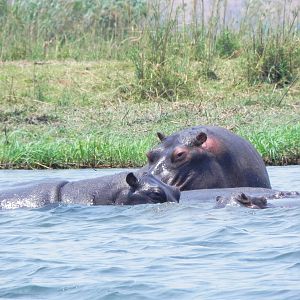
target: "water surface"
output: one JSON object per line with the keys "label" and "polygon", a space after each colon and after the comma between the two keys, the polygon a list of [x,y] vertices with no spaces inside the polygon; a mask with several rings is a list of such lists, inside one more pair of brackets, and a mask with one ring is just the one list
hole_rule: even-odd
{"label": "water surface", "polygon": [[[196,205],[166,203],[157,205],[84,207],[78,205],[70,206],[59,206],[55,208],[4,210],[0,212],[0,299],[185,299],[299,299],[300,291],[299,281],[300,267],[300,208],[272,208],[264,210],[253,210],[237,207],[227,207],[223,209],[213,209],[211,203],[200,203]],[[94,177],[113,173],[121,170],[80,170],[12,171],[0,171],[0,189],[5,189],[42,180],[62,178],[72,180]],[[273,188],[284,190],[300,190],[300,166],[268,167]]]}

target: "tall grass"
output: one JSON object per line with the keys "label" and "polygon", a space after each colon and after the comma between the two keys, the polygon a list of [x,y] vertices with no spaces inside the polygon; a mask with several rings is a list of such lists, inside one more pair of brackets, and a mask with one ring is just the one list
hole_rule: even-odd
{"label": "tall grass", "polygon": [[[127,89],[134,80],[134,69],[129,62],[116,61],[88,62],[48,62],[43,65],[25,61],[3,63],[0,67],[0,159],[1,167],[25,167],[29,168],[48,167],[142,166],[146,159],[145,153],[157,140],[155,132],[159,131],[169,134],[180,129],[201,124],[207,124],[223,126],[249,138],[269,163],[285,163],[282,158],[291,163],[299,162],[299,108],[297,101],[299,94],[299,83],[295,83],[291,88],[275,89],[266,85],[255,87],[242,87],[233,84],[235,78],[239,79],[242,73],[240,69],[238,74],[233,74],[238,61],[226,61],[219,59],[221,74],[225,74],[224,79],[218,81],[200,80],[195,76],[198,64],[194,65],[195,73],[190,79],[192,87],[199,86],[199,90],[193,88],[190,99],[173,102],[163,101],[152,102],[144,101],[139,103],[121,98],[118,90],[124,87],[119,85],[126,79]],[[274,101],[283,103],[275,107],[270,106]]]}
{"label": "tall grass", "polygon": [[[151,100],[163,98],[172,101],[176,100],[183,95],[187,96],[189,92],[188,75],[189,77],[189,62],[188,47],[182,47],[182,45],[187,46],[184,36],[184,32],[178,32],[177,23],[177,16],[179,9],[174,9],[174,0],[169,1],[170,7],[166,7],[160,4],[160,1],[153,2],[149,7],[149,16],[137,43],[132,49],[130,57],[135,66],[136,81],[134,87],[134,92],[138,92],[138,98]],[[166,15],[162,15],[162,11],[166,11]]]}
{"label": "tall grass", "polygon": [[[250,35],[251,39],[245,40],[245,48],[244,46],[245,55],[247,78],[250,83],[264,82],[281,85],[288,84],[295,80],[300,66],[300,60],[299,17],[299,7],[291,7],[291,1],[285,0],[277,7],[272,7],[273,3],[261,8],[261,13],[256,15],[249,9],[246,21],[252,30]],[[273,20],[275,14],[277,14],[277,18]],[[256,8],[253,6],[252,11]]]}
{"label": "tall grass", "polygon": [[0,0],[0,23],[1,31],[0,38],[0,60],[30,59],[36,60],[43,59],[63,59],[68,58],[92,60],[104,58],[117,58],[124,57],[128,43],[126,39],[133,34],[138,22],[142,19],[145,14],[145,4],[143,0],[129,1],[112,1],[106,0],[98,1],[94,0],[84,1],[75,1],[53,0],[48,1],[36,0],[16,0],[9,4],[12,1]]}
{"label": "tall grass", "polygon": [[[228,15],[228,1],[215,0],[211,1],[198,0],[181,2],[173,0],[160,1],[132,0],[73,1],[53,0],[49,1],[33,0],[0,0],[0,60],[30,59],[35,60],[72,58],[78,60],[123,59],[132,59],[136,69],[136,82],[135,91],[142,98],[152,99],[161,97],[173,100],[190,91],[187,82],[190,75],[189,65],[194,60],[199,61],[199,75],[203,75],[210,79],[218,79],[216,57],[231,58],[238,56],[244,57],[245,78],[250,84],[262,82],[285,84],[290,83],[296,78],[300,63],[299,6],[296,1],[288,0],[267,2],[244,0],[245,8],[237,19]],[[185,4],[192,3],[188,12]]]}

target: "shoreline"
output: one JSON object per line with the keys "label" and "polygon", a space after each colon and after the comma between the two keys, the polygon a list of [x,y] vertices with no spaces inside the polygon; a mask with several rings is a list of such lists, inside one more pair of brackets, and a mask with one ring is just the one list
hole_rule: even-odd
{"label": "shoreline", "polygon": [[[7,170],[78,170],[83,169],[81,170],[92,169],[98,170],[105,169],[107,170],[112,169],[138,169],[144,166],[130,165],[115,165],[111,166],[107,165],[99,165],[95,166],[91,165],[77,165],[73,164],[65,165],[61,165],[56,167],[52,166],[52,167],[40,165],[41,164],[37,164],[36,167],[28,165],[29,166],[23,165],[16,165],[4,164],[0,164],[0,171]],[[300,164],[300,159],[297,159],[297,163],[271,164],[267,164],[266,162],[266,167],[278,167],[299,166]]]}

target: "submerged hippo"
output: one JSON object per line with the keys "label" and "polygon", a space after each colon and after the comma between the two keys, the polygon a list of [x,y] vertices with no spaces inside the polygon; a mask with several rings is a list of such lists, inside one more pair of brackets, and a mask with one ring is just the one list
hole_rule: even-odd
{"label": "submerged hippo", "polygon": [[185,191],[181,192],[180,204],[190,204],[188,205],[206,202],[213,203],[215,208],[222,208],[228,206],[244,206],[250,208],[255,208],[259,209],[271,207],[291,207],[300,206],[300,193],[295,191],[291,192],[278,191],[272,189],[248,187],[240,187],[238,188],[208,189]]}
{"label": "submerged hippo", "polygon": [[256,187],[271,188],[267,171],[263,161],[260,155],[249,142],[233,133],[223,128],[210,126],[199,126],[183,130],[168,136],[158,133],[161,144],[147,153],[148,161],[148,171],[157,176],[164,182],[177,187],[183,190],[242,187]]}
{"label": "submerged hippo", "polygon": [[13,189],[6,191],[0,191],[0,208],[5,209],[10,209],[23,207],[34,208],[56,203],[94,205],[131,205],[151,203],[178,202],[180,197],[180,191],[175,187],[168,186],[150,174],[144,173],[140,175],[136,175],[132,173],[123,172],[118,174],[71,182],[65,181],[55,181],[46,183],[42,183],[32,186]]}
{"label": "submerged hippo", "polygon": [[[281,192],[275,191],[274,195],[273,193],[264,196],[260,195],[253,196],[248,194],[243,193],[233,194],[229,197],[219,196],[216,199],[216,208],[223,208],[229,205],[233,205],[237,204],[243,206],[254,209],[261,209],[273,207],[294,207],[300,205],[300,193],[296,192]],[[275,200],[273,201],[267,201],[269,200]]]}

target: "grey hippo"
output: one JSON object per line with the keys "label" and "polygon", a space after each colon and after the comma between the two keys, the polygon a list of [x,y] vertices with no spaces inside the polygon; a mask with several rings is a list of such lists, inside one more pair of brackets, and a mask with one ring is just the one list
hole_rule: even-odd
{"label": "grey hippo", "polygon": [[178,187],[181,191],[199,189],[223,188],[244,187],[256,187],[271,188],[267,171],[264,163],[260,155],[248,141],[224,128],[211,126],[199,126],[188,128],[168,136],[158,133],[161,143],[157,146],[147,153],[148,161],[147,170],[159,178],[164,182],[170,185]]}
{"label": "grey hippo", "polygon": [[178,202],[180,197],[180,191],[175,187],[169,186],[159,180],[151,174],[144,173],[135,175],[134,173],[123,172],[118,174],[89,179],[70,182],[66,181],[53,181],[40,183],[35,185],[16,188],[4,191],[0,191],[0,208],[5,209],[22,208],[20,207],[37,208],[52,204],[64,203],[65,204],[102,205],[131,205],[152,203],[151,204],[167,202]]}

